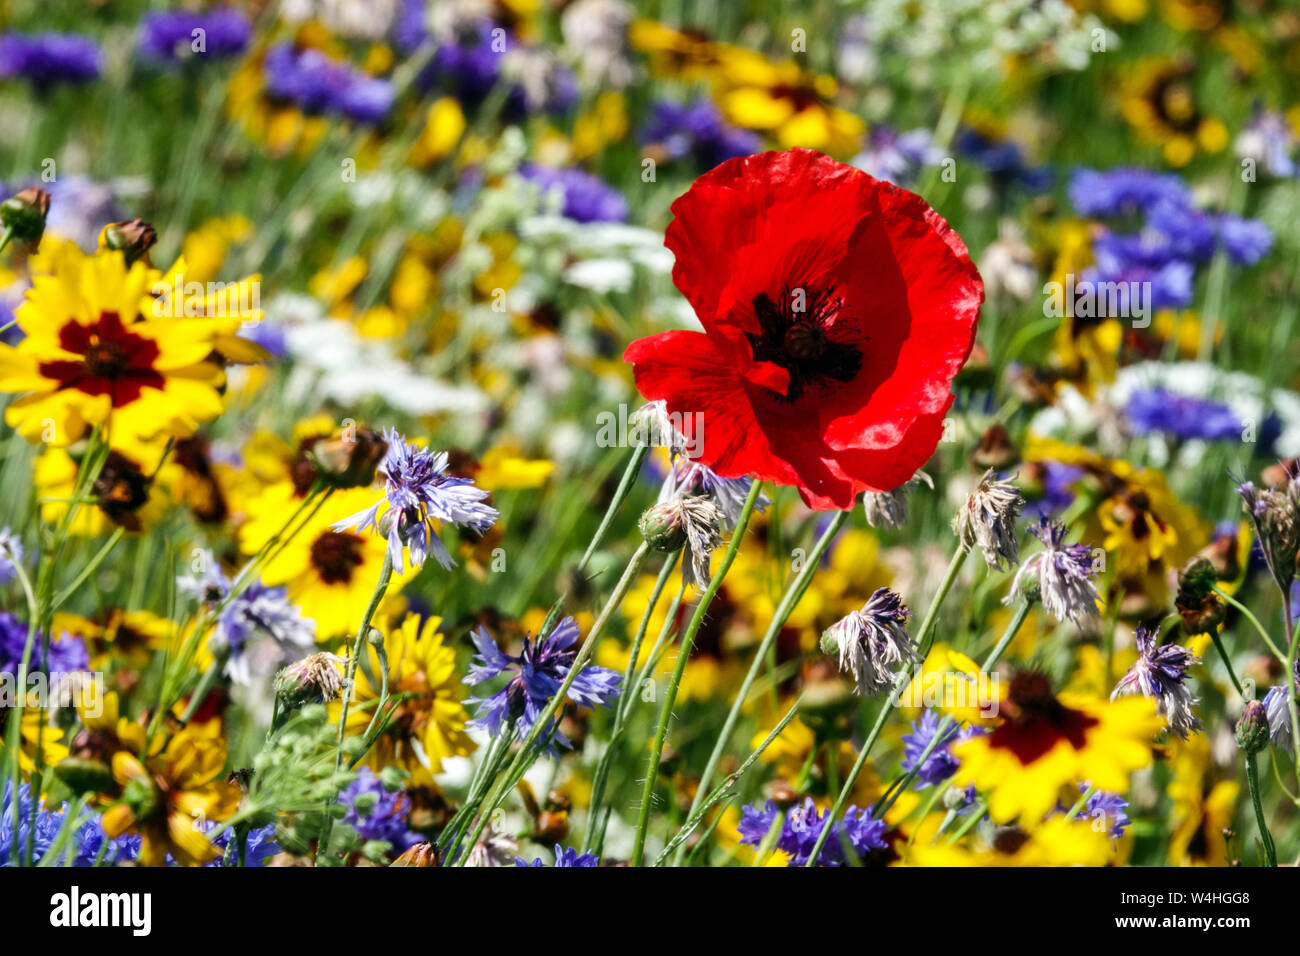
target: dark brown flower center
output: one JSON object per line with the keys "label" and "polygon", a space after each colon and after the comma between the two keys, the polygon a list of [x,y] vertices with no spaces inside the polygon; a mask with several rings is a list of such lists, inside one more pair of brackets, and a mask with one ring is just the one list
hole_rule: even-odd
{"label": "dark brown flower center", "polygon": [[764,292],[753,299],[753,308],[762,331],[748,334],[755,361],[772,362],[789,372],[789,385],[783,400],[794,403],[810,391],[822,395],[830,394],[843,384],[854,380],[862,369],[863,355],[856,345],[846,340],[845,301],[831,289],[808,289],[786,288],[775,301]]}
{"label": "dark brown flower center", "polygon": [[356,535],[346,532],[327,531],[312,543],[310,555],[312,564],[316,569],[322,581],[327,584],[349,583],[354,572],[363,562],[363,539]]}

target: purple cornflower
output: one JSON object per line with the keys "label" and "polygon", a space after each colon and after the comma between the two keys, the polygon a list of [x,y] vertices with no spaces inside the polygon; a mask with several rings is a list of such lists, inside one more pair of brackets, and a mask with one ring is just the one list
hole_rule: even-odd
{"label": "purple cornflower", "polygon": [[[554,867],[583,868],[594,868],[599,866],[599,858],[594,854],[586,852],[581,853],[571,848],[557,846],[554,851],[555,857]],[[531,863],[517,856],[516,861],[516,866],[537,868],[547,866],[541,858],[534,858]]]}
{"label": "purple cornflower", "polygon": [[865,149],[852,160],[852,164],[874,178],[903,186],[914,182],[923,168],[941,163],[945,157],[943,151],[934,145],[932,132],[923,128],[900,133],[886,126],[876,126],[871,129]]}
{"label": "purple cornflower", "polygon": [[1225,404],[1170,392],[1162,388],[1135,391],[1129,398],[1124,412],[1136,433],[1143,435],[1158,432],[1183,440],[1240,440],[1243,427],[1241,419]]}
{"label": "purple cornflower", "polygon": [[1075,170],[1068,187],[1069,198],[1076,211],[1085,216],[1096,217],[1124,217],[1145,213],[1158,203],[1171,203],[1178,206],[1191,207],[1191,195],[1181,178],[1174,174],[1160,174],[1138,167],[1120,167],[1106,171],[1081,168]]}
{"label": "purple cornflower", "polygon": [[562,214],[566,217],[582,223],[601,222],[621,222],[627,219],[629,212],[628,204],[622,194],[598,178],[579,169],[545,167],[529,163],[521,167],[519,173],[525,179],[538,185],[543,196],[559,191],[562,198]]}
{"label": "purple cornflower", "polygon": [[1031,531],[1043,544],[1043,549],[1030,556],[1017,571],[1005,603],[1009,604],[1023,595],[1027,600],[1041,600],[1045,608],[1059,621],[1072,620],[1077,626],[1097,616],[1098,594],[1092,580],[1098,572],[1089,549],[1085,544],[1066,545],[1063,540],[1067,530],[1064,524],[1043,518]]}
{"label": "purple cornflower", "polygon": [[[316,621],[303,617],[299,608],[289,601],[286,587],[267,587],[259,579],[248,586],[226,605],[217,621],[209,646],[226,654],[223,672],[235,683],[246,685],[251,681],[249,643],[259,637],[268,637],[278,645],[282,661],[297,656],[315,645]],[[204,552],[202,573],[178,578],[177,585],[182,592],[208,606],[215,606],[224,601],[233,585],[211,552]]]}
{"label": "purple cornflower", "polygon": [[292,103],[307,114],[333,114],[342,116],[363,124],[377,124],[386,119],[394,101],[394,88],[389,81],[370,76],[315,49],[298,49],[286,44],[275,47],[268,53],[264,66],[267,89],[270,96]]}
{"label": "purple cornflower", "polygon": [[995,183],[1005,187],[1018,184],[1032,192],[1042,191],[1052,183],[1052,173],[1049,167],[1030,165],[1020,145],[1009,139],[1000,140],[970,128],[965,128],[957,136],[955,145],[958,151],[970,157],[987,169]]}
{"label": "purple cornflower", "polygon": [[1217,218],[1217,239],[1227,253],[1230,260],[1239,265],[1253,265],[1265,256],[1272,247],[1274,239],[1272,230],[1262,222],[1225,214]]}
{"label": "purple cornflower", "polygon": [[[1078,815],[1079,819],[1103,823],[1112,839],[1116,840],[1120,839],[1131,822],[1126,812],[1129,803],[1118,794],[1102,791],[1094,791],[1088,798]],[[1084,782],[1077,784],[1081,794],[1087,791],[1091,783]],[[1069,808],[1059,804],[1056,811],[1063,814],[1068,812]]]}
{"label": "purple cornflower", "polygon": [[1184,739],[1200,728],[1201,723],[1192,710],[1198,701],[1191,693],[1186,681],[1187,668],[1199,661],[1186,647],[1172,643],[1160,646],[1158,630],[1139,627],[1136,636],[1138,659],[1119,681],[1111,695],[1111,699],[1139,693],[1158,702],[1158,712],[1166,718],[1172,731]]}
{"label": "purple cornflower", "polygon": [[471,479],[447,474],[448,456],[446,452],[435,453],[408,442],[394,428],[385,433],[388,449],[377,471],[385,480],[385,497],[370,508],[335,523],[334,531],[375,529],[387,538],[389,558],[398,573],[404,573],[403,547],[409,549],[412,568],[420,568],[431,554],[444,569],[454,568],[456,564],[437,533],[440,523],[449,523],[481,533],[486,532],[498,518],[497,510],[483,503],[490,493],[475,486]]}
{"label": "purple cornflower", "polygon": [[1053,461],[1043,461],[1041,465],[1041,476],[1036,489],[1041,493],[1024,507],[1026,517],[1039,519],[1056,515],[1064,511],[1077,498],[1073,487],[1085,474],[1084,469],[1078,466],[1066,465]]}
{"label": "purple cornflower", "polygon": [[1274,110],[1259,110],[1245,128],[1236,143],[1238,155],[1254,159],[1273,177],[1287,178],[1295,176],[1300,169],[1292,155],[1297,142],[1297,135],[1284,114]]}
{"label": "purple cornflower", "polygon": [[[81,637],[65,633],[50,640],[48,651],[48,676],[74,673],[89,670],[89,654]],[[28,637],[28,626],[11,613],[0,611],[0,673],[18,674]],[[39,630],[34,636],[31,656],[29,662],[29,673],[44,672],[42,636]]]}
{"label": "purple cornflower", "polygon": [[[72,837],[58,855],[57,865],[87,867],[95,865],[102,847],[108,842],[100,864],[111,865],[133,859],[138,853],[141,840],[140,836],[124,836],[115,840],[108,840],[97,817],[92,813],[83,811],[81,822],[76,823]],[[34,806],[29,784],[23,782],[18,785],[18,846],[20,853],[25,852],[30,840],[33,862],[39,862],[53,847],[64,825],[69,806],[66,802],[57,810],[48,809],[43,802]],[[12,866],[15,829],[12,781],[5,780],[0,798],[0,866]]]}
{"label": "purple cornflower", "polygon": [[761,139],[754,133],[728,125],[715,105],[709,99],[701,98],[692,103],[683,104],[665,100],[656,102],[652,107],[650,120],[643,132],[642,139],[649,146],[661,151],[671,160],[692,156],[704,169],[710,169],[729,159],[754,153],[761,149]]}
{"label": "purple cornflower", "polygon": [[[845,838],[859,860],[869,857],[873,851],[885,849],[888,845],[884,837],[887,827],[883,821],[872,819],[871,808],[849,807],[843,819],[835,822],[817,861],[820,866],[844,866],[846,861],[843,844]],[[818,811],[811,797],[806,797],[785,814],[775,846],[790,857],[789,866],[806,865],[821,834],[829,811]],[[777,822],[779,811],[770,799],[762,808],[752,804],[743,808],[737,828],[743,844],[759,846]]]}
{"label": "purple cornflower", "polygon": [[348,809],[342,820],[353,828],[363,841],[383,841],[391,844],[394,857],[424,839],[407,827],[408,798],[403,791],[389,791],[375,773],[367,768],[362,768],[355,779],[340,792],[339,802]]}
{"label": "purple cornflower", "polygon": [[[281,852],[281,848],[275,838],[275,824],[271,823],[249,830],[244,838],[243,853],[243,863],[245,867],[266,865],[267,860]],[[209,842],[223,851],[222,855],[202,865],[213,868],[238,865],[237,849],[231,849],[231,843],[235,836],[235,830],[231,828],[223,831]],[[205,829],[210,831],[218,825],[215,821],[208,821]],[[169,856],[169,863],[175,865],[174,860]]]}
{"label": "purple cornflower", "polygon": [[[578,624],[570,617],[565,617],[544,637],[525,636],[519,656],[505,655],[485,629],[480,628],[470,633],[477,652],[464,683],[473,685],[489,681],[504,673],[509,674],[509,680],[496,694],[486,698],[471,698],[466,702],[480,705],[473,724],[483,727],[494,736],[499,734],[503,723],[516,722],[521,733],[527,734],[552,696],[567,677],[577,654]],[[589,665],[576,676],[567,691],[567,699],[578,706],[591,708],[608,703],[618,695],[621,676],[607,668]],[[556,728],[555,740],[566,748],[571,744]]]}
{"label": "purple cornflower", "polygon": [[[1285,682],[1270,688],[1262,702],[1269,727],[1271,739],[1278,748],[1288,751],[1292,748],[1292,730],[1288,702],[1290,690],[1289,685]],[[1300,687],[1300,661],[1298,659],[1295,670],[1297,687]]]}
{"label": "purple cornflower", "polygon": [[204,56],[221,59],[238,55],[248,46],[252,32],[251,22],[240,10],[225,6],[205,12],[194,12],[183,10],[148,13],[141,22],[140,51],[152,60],[176,63],[191,56]]}
{"label": "purple cornflower", "polygon": [[[960,764],[951,751],[951,744],[956,741],[984,735],[986,730],[969,726],[961,728],[954,724],[945,730],[939,743],[924,761],[917,773],[915,785],[918,789],[943,783],[956,772]],[[936,735],[940,719],[934,711],[928,709],[923,711],[919,721],[912,724],[912,733],[903,735],[904,755],[901,766],[905,772],[910,772],[916,765],[917,761]]]}
{"label": "purple cornflower", "polygon": [[917,660],[917,648],[905,629],[911,613],[896,593],[886,588],[878,588],[860,610],[854,610],[827,629],[821,640],[823,652],[838,653],[840,670],[852,673],[859,694],[873,695],[892,689],[897,676],[904,666]]}
{"label": "purple cornflower", "polygon": [[99,46],[90,38],[79,34],[47,32],[40,34],[8,33],[0,36],[0,78],[23,77],[39,89],[47,89],[61,82],[72,83],[84,83],[96,79],[101,72],[102,54]]}

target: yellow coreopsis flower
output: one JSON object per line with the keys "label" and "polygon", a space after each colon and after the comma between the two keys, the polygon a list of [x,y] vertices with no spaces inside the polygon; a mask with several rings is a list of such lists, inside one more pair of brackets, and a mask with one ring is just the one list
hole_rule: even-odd
{"label": "yellow coreopsis flower", "polygon": [[1052,817],[1027,830],[1018,828],[999,831],[990,842],[971,849],[961,844],[950,844],[936,832],[944,815],[934,813],[923,822],[915,839],[903,853],[903,864],[911,866],[982,867],[1104,866],[1115,859],[1117,848],[1104,828],[1098,829],[1089,821],[1081,819],[1066,820],[1064,815]]}
{"label": "yellow coreopsis flower", "polygon": [[37,274],[15,316],[26,337],[16,346],[0,343],[0,390],[20,396],[6,408],[5,421],[30,441],[65,446],[82,438],[93,426],[102,426],[110,443],[132,443],[164,436],[185,437],[222,412],[221,370],[207,359],[214,349],[213,330],[203,323],[154,318],[141,313],[141,304],[148,300],[153,270],[140,261],[128,267],[122,254],[112,252],[88,256],[65,243],[54,274]]}
{"label": "yellow coreopsis flower", "polygon": [[1127,792],[1129,774],[1152,763],[1152,741],[1165,725],[1156,713],[1154,701],[1138,695],[1115,700],[1053,693],[1045,675],[1024,671],[1014,677],[1000,707],[999,722],[989,735],[972,737],[954,744],[951,750],[961,764],[953,785],[960,787],[973,785],[987,797],[990,817],[1001,824],[1017,819],[1039,821],[1054,808],[1063,789],[1086,781],[1100,790],[1117,793]]}
{"label": "yellow coreopsis flower", "polygon": [[1166,162],[1175,167],[1185,166],[1200,151],[1211,153],[1222,151],[1229,143],[1229,133],[1223,122],[1204,113],[1191,84],[1195,69],[1194,63],[1155,57],[1138,64],[1122,95],[1121,111],[1125,118],[1144,137],[1160,145]]}
{"label": "yellow coreopsis flower", "polygon": [[[465,730],[469,717],[462,701],[462,685],[456,670],[456,652],[444,644],[438,617],[429,617],[421,624],[418,614],[407,614],[397,626],[389,629],[384,642],[388,665],[388,691],[391,700],[401,699],[383,733],[379,735],[368,755],[368,763],[376,772],[394,764],[410,772],[416,783],[430,783],[448,757],[470,755],[475,745]],[[380,695],[382,666],[377,650],[370,648],[369,666],[357,668],[355,705],[349,712],[348,733],[362,736],[371,720]]]}
{"label": "yellow coreopsis flower", "polygon": [[1241,784],[1231,779],[1216,780],[1211,758],[1211,743],[1205,735],[1198,734],[1185,739],[1170,740],[1170,764],[1173,776],[1166,789],[1172,803],[1171,814],[1172,831],[1168,851],[1169,862],[1174,865],[1226,866],[1230,863],[1224,830],[1232,826]]}
{"label": "yellow coreopsis flower", "polygon": [[239,801],[238,788],[220,779],[226,760],[226,747],[218,719],[202,725],[191,725],[175,733],[161,751],[142,760],[128,751],[119,751],[112,757],[113,776],[122,790],[122,801],[109,808],[101,818],[105,833],[113,839],[130,830],[143,836],[139,860],[143,866],[165,866],[168,854],[183,866],[197,866],[215,859],[221,853],[208,839],[201,823],[221,820],[233,813]]}

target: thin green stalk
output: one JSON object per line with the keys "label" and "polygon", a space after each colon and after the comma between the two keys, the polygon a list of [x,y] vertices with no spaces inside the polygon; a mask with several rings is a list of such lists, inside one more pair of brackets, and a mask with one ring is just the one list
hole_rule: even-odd
{"label": "thin green stalk", "polygon": [[916,640],[919,647],[918,662],[905,665],[887,699],[883,701],[875,723],[859,752],[858,756],[838,795],[806,864],[811,867],[816,865],[827,838],[845,806],[870,753],[883,728],[894,702],[911,678],[916,666],[925,660],[930,648],[929,635],[937,618],[940,607],[960,571],[969,551],[963,543],[959,542],[943,578],[917,634]]}
{"label": "thin green stalk", "polygon": [[693,814],[704,797],[758,675],[787,620],[807,590],[824,554],[847,520],[851,512],[839,510],[819,539],[795,578],[786,590],[760,643],[716,740],[699,782],[697,791],[687,815]]}
{"label": "thin green stalk", "polygon": [[639,866],[643,863],[645,842],[654,787],[657,781],[660,761],[678,690],[698,632],[712,602],[736,556],[761,491],[762,482],[754,480],[719,568],[700,598],[690,622],[680,642],[677,660],[661,707],[658,724],[647,766],[635,840],[630,865]]}
{"label": "thin green stalk", "polygon": [[1267,825],[1261,803],[1256,754],[1248,752],[1245,757],[1246,775],[1260,837],[1264,848],[1266,861],[1269,867],[1277,867],[1277,858],[1275,845]]}
{"label": "thin green stalk", "polygon": [[1224,591],[1215,586],[1214,590],[1224,601],[1237,610],[1252,624],[1270,650],[1280,662],[1285,662],[1288,656],[1279,649],[1257,618],[1246,606]]}

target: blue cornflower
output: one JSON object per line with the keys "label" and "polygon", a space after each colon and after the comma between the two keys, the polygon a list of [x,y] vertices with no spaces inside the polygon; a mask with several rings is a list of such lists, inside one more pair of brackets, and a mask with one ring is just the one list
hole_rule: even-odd
{"label": "blue cornflower", "polygon": [[307,114],[337,114],[364,124],[378,124],[388,117],[395,95],[393,85],[387,80],[372,77],[315,49],[297,49],[288,44],[274,47],[267,55],[264,66],[267,88],[271,96],[290,102]]}
{"label": "blue cornflower", "polygon": [[823,653],[838,655],[840,671],[852,673],[857,693],[874,696],[893,687],[904,667],[918,660],[917,646],[905,629],[911,613],[898,594],[887,588],[878,588],[861,608],[850,612],[825,630],[821,639]]}
{"label": "blue cornflower", "polygon": [[1219,240],[1232,262],[1242,265],[1253,265],[1265,256],[1272,248],[1274,237],[1271,229],[1260,221],[1247,219],[1225,214],[1219,217],[1217,223]]}
{"label": "blue cornflower", "polygon": [[852,164],[874,178],[905,186],[915,181],[922,168],[939,164],[944,160],[944,152],[934,144],[932,132],[923,128],[900,133],[886,126],[874,126],[870,132],[866,148],[852,160]]}
{"label": "blue cornflower", "polygon": [[1054,461],[1045,461],[1038,464],[1039,472],[1036,490],[1040,493],[1037,497],[1027,503],[1024,511],[1026,518],[1040,519],[1057,515],[1064,511],[1077,497],[1074,486],[1086,473],[1082,467],[1062,464]]}
{"label": "blue cornflower", "polygon": [[408,796],[402,791],[389,791],[375,772],[363,767],[357,777],[340,792],[339,801],[347,810],[343,820],[354,829],[363,841],[382,841],[390,843],[396,856],[424,838],[407,828]]}
{"label": "blue cornflower", "polygon": [[695,158],[702,168],[710,169],[729,159],[758,152],[761,148],[761,140],[755,133],[728,125],[715,105],[709,99],[702,98],[686,105],[662,99],[653,105],[650,120],[643,132],[642,139],[647,145],[663,152],[668,159]]}
{"label": "blue cornflower", "polygon": [[[509,656],[503,653],[489,634],[482,627],[470,633],[477,652],[464,683],[474,685],[491,680],[503,673],[509,673],[510,679],[497,693],[487,698],[471,698],[466,702],[481,705],[472,724],[483,727],[495,736],[504,722],[516,722],[521,733],[527,734],[552,696],[566,678],[577,654],[578,625],[570,616],[558,623],[548,635],[536,638],[526,634],[519,656]],[[611,702],[619,693],[620,675],[607,668],[589,665],[578,674],[568,689],[567,698],[578,706],[591,708]],[[557,728],[555,738],[563,747],[571,744]]]}
{"label": "blue cornflower", "polygon": [[[557,846],[554,851],[555,857],[554,867],[585,868],[594,868],[599,866],[599,858],[594,854],[586,852],[581,853],[571,848]],[[545,867],[546,865],[541,858],[534,858],[531,863],[520,857],[516,857],[516,866],[523,867]]]}
{"label": "blue cornflower", "polygon": [[[111,864],[134,858],[139,852],[140,837],[123,837],[116,840],[108,840],[95,814],[84,811],[84,822],[77,823],[75,832],[59,854],[58,865],[85,867],[94,865],[103,848],[102,863]],[[56,811],[38,805],[33,822],[33,799],[28,783],[21,782],[18,791],[18,848],[20,855],[25,854],[29,839],[31,841],[33,862],[39,862],[52,847],[64,825],[69,806],[66,802]],[[11,798],[13,791],[11,782],[6,780],[0,800],[0,866],[11,866],[14,843],[14,803]]]}
{"label": "blue cornflower", "polygon": [[[836,821],[820,853],[818,866],[843,866],[846,862],[842,841],[845,837],[859,859],[868,858],[873,851],[885,849],[888,845],[884,837],[887,828],[885,822],[871,818],[871,808],[849,807],[842,820]],[[806,797],[785,814],[775,846],[790,857],[789,866],[805,866],[825,825],[828,812],[818,811],[811,797]],[[758,846],[775,825],[779,811],[770,799],[762,808],[752,805],[742,808],[738,831],[743,844]]]}
{"label": "blue cornflower", "polygon": [[[956,772],[960,764],[951,751],[951,744],[955,741],[986,733],[983,729],[968,726],[961,729],[955,724],[944,731],[940,742],[925,760],[917,773],[915,785],[918,789],[943,783]],[[934,711],[928,709],[923,711],[919,721],[912,724],[912,733],[903,735],[904,755],[901,766],[904,771],[910,772],[937,732],[940,719]]]}
{"label": "blue cornflower", "polygon": [[0,532],[0,584],[7,582],[16,576],[15,564],[21,564],[25,554],[24,548],[19,537],[12,532],[10,528],[4,527]]}
{"label": "blue cornflower", "polygon": [[454,568],[456,563],[437,534],[440,523],[450,523],[483,534],[498,518],[497,510],[483,503],[490,493],[475,486],[472,479],[448,475],[448,456],[446,452],[435,453],[408,442],[396,430],[391,428],[384,435],[389,447],[377,470],[385,481],[385,497],[371,507],[334,524],[334,531],[375,529],[387,537],[389,558],[399,574],[404,572],[403,548],[408,549],[412,566],[419,569],[431,554],[445,570]]}
{"label": "blue cornflower", "polygon": [[99,46],[89,37],[76,34],[47,32],[40,34],[7,33],[0,37],[0,78],[23,77],[39,88],[48,88],[60,82],[82,83],[94,80],[101,72],[102,54]]}
{"label": "blue cornflower", "polygon": [[[65,633],[49,641],[48,656],[48,675],[67,674],[89,670],[89,654],[82,637]],[[28,636],[28,625],[10,613],[0,611],[0,672],[16,674],[20,667]],[[38,631],[34,637],[31,657],[29,663],[29,673],[35,673],[43,670],[42,636]]]}
{"label": "blue cornflower", "polygon": [[1036,192],[1045,189],[1051,184],[1052,172],[1047,166],[1030,166],[1021,147],[1012,140],[999,140],[970,128],[965,128],[958,133],[955,144],[959,152],[973,159],[987,170],[996,182],[1002,185],[1020,184],[1027,190]]}
{"label": "blue cornflower", "polygon": [[[249,585],[225,607],[217,621],[209,648],[226,652],[224,672],[234,683],[249,684],[251,677],[248,649],[249,642],[259,637],[269,637],[278,645],[284,660],[315,646],[316,622],[302,616],[300,609],[289,601],[287,588],[267,586],[258,580]],[[211,552],[203,552],[202,573],[178,578],[177,585],[182,592],[209,606],[219,605],[231,591],[232,584]]]}
{"label": "blue cornflower", "polygon": [[556,168],[540,166],[530,163],[521,167],[519,173],[525,179],[538,185],[543,195],[559,192],[562,198],[562,214],[566,217],[582,223],[601,222],[621,222],[627,219],[629,212],[627,201],[621,193],[597,177],[575,168]]}
{"label": "blue cornflower", "polygon": [[1106,171],[1081,168],[1074,171],[1067,191],[1072,205],[1081,215],[1096,217],[1122,217],[1142,214],[1159,203],[1168,203],[1185,208],[1191,206],[1191,195],[1181,178],[1174,174],[1159,174],[1145,169],[1133,167],[1121,167]]}
{"label": "blue cornflower", "polygon": [[[1120,839],[1131,822],[1126,812],[1129,803],[1118,794],[1102,791],[1095,791],[1088,798],[1078,817],[1095,823],[1099,821],[1105,824],[1109,835],[1116,840]],[[1091,785],[1087,782],[1078,783],[1080,794],[1085,793]],[[1058,805],[1058,812],[1065,813],[1069,808]]]}
{"label": "blue cornflower", "polygon": [[1237,152],[1244,157],[1249,157],[1262,165],[1266,172],[1275,177],[1288,178],[1296,175],[1300,168],[1292,154],[1297,142],[1296,133],[1285,115],[1275,110],[1259,110],[1245,128],[1237,142]]}
{"label": "blue cornflower", "polygon": [[[282,849],[275,838],[275,824],[271,823],[249,830],[244,839],[244,867],[265,866],[268,859],[280,853]],[[234,828],[227,828],[214,838],[209,838],[212,845],[222,850],[223,854],[202,865],[207,867],[238,866],[237,856],[233,854],[227,860],[226,853],[231,852],[230,845],[235,836]],[[219,825],[214,821],[206,821],[205,829],[210,831]],[[169,865],[177,865],[169,854],[168,859]]]}
{"label": "blue cornflower", "polygon": [[[238,55],[247,47],[252,35],[251,21],[240,11],[229,6],[204,12],[180,10],[148,13],[141,21],[140,48],[145,56],[154,60],[175,63],[191,55],[211,57],[221,59]],[[195,44],[201,39],[202,50],[195,50]]]}
{"label": "blue cornflower", "polygon": [[1227,405],[1209,400],[1176,394],[1159,387],[1135,392],[1129,398],[1124,412],[1137,434],[1144,435],[1159,432],[1184,440],[1240,440],[1243,426],[1241,419]]}
{"label": "blue cornflower", "polygon": [[1187,669],[1199,660],[1189,649],[1175,643],[1161,645],[1159,631],[1138,627],[1136,634],[1138,658],[1121,678],[1112,692],[1111,699],[1139,693],[1156,701],[1158,712],[1168,720],[1171,731],[1184,739],[1202,726],[1193,709],[1198,701],[1192,694],[1187,682]]}

